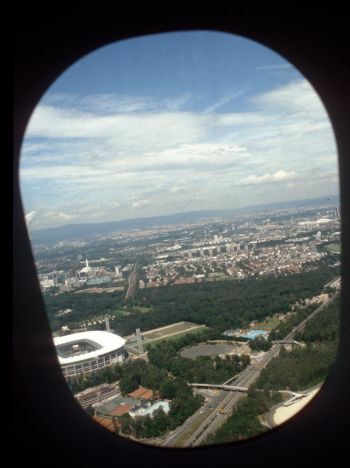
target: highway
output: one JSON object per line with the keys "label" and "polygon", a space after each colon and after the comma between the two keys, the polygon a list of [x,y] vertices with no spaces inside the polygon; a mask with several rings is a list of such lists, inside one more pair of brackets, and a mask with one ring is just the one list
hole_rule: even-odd
{"label": "highway", "polygon": [[[225,407],[231,403],[233,395],[236,402],[245,395],[241,392],[229,392],[222,390],[212,401],[209,405],[206,405],[200,409],[189,418],[179,427],[161,444],[166,447],[181,447],[191,446],[196,439],[205,429],[211,422],[217,419],[220,421],[227,415],[217,414],[220,409]],[[235,384],[239,385],[246,380],[246,376],[251,374],[251,369],[247,368],[235,377]]]}
{"label": "highway", "polygon": [[[218,429],[232,413],[239,400],[246,394],[238,391],[229,391],[222,390],[209,407],[205,407],[199,410],[195,413],[181,426],[174,431],[162,444],[165,447],[185,447],[198,446],[204,443],[207,437]],[[270,350],[266,352],[262,359],[258,365],[250,365],[232,380],[231,385],[243,387],[249,387],[255,383],[263,369],[268,365],[271,360],[279,354],[282,344],[273,344]],[[283,340],[294,340],[294,336],[305,328],[306,323],[317,315],[339,295],[338,290],[331,298],[325,301],[287,335]]]}

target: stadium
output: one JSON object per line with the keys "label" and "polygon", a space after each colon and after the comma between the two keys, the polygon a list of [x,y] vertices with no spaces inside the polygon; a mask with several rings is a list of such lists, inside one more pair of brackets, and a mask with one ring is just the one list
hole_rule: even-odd
{"label": "stadium", "polygon": [[113,333],[104,331],[87,331],[54,338],[54,342],[60,365],[63,373],[65,377],[70,377],[94,371],[123,361],[125,354],[124,346],[125,340],[119,336]]}

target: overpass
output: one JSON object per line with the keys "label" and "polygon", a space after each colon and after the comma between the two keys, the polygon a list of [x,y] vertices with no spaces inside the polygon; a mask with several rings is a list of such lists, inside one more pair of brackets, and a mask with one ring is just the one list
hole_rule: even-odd
{"label": "overpass", "polygon": [[328,287],[333,288],[335,288],[337,291],[341,289],[341,276],[340,276],[335,279],[331,280],[331,281],[324,285],[324,288]]}
{"label": "overpass", "polygon": [[229,391],[244,392],[244,393],[248,392],[248,387],[235,386],[222,384],[199,383],[198,383],[188,383],[189,386],[193,388],[207,388],[225,390]]}
{"label": "overpass", "polygon": [[309,394],[305,392],[301,393],[294,393],[294,395],[289,399],[283,403],[281,404],[286,407],[291,405],[297,401],[307,396]]}
{"label": "overpass", "polygon": [[272,344],[287,344],[294,345],[303,346],[302,343],[299,342],[295,340],[291,339],[286,339],[284,340],[276,340],[272,341]]}

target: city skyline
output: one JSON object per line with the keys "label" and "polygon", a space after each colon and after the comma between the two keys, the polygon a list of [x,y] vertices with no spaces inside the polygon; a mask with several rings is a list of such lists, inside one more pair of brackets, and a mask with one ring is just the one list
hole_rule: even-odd
{"label": "city skyline", "polygon": [[119,220],[189,211],[216,209],[231,209],[267,203],[320,197],[338,193],[338,176],[336,148],[331,125],[321,101],[309,83],[291,64],[274,52],[250,40],[222,33],[200,31],[180,33],[169,33],[124,41],[104,47],[83,58],[66,71],[49,89],[37,106],[29,123],[22,149],[20,172],[22,197],[26,214],[36,211],[30,225],[32,229],[58,226],[63,224]]}

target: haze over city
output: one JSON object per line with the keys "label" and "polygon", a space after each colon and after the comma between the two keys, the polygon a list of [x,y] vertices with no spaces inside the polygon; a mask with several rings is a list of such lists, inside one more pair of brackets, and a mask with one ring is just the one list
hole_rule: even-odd
{"label": "haze over city", "polygon": [[107,46],[83,58],[71,67],[53,83],[37,106],[29,123],[22,149],[20,174],[23,203],[27,214],[31,214],[31,230],[73,223],[112,221],[198,210],[229,209],[275,202],[322,197],[338,193],[338,172],[335,141],[327,114],[319,98],[307,80],[287,61],[272,51],[250,40],[222,33],[199,31],[136,38]]}

